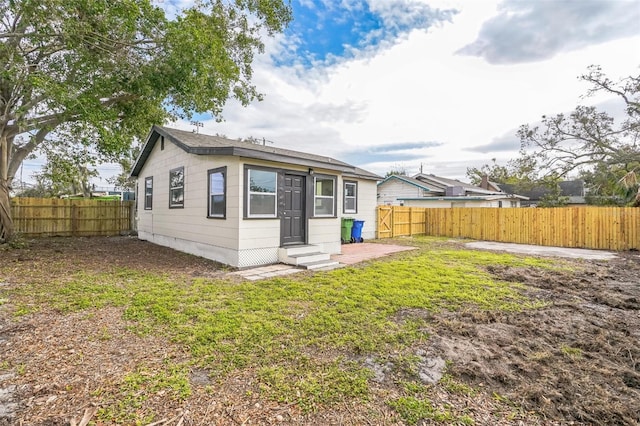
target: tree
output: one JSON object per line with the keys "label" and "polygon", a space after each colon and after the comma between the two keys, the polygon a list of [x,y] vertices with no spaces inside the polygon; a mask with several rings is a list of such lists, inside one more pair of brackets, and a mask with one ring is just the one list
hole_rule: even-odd
{"label": "tree", "polygon": [[97,170],[91,167],[96,165],[96,158],[86,147],[69,145],[59,142],[52,146],[47,146],[40,150],[46,153],[47,160],[41,172],[35,175],[37,187],[47,189],[47,196],[76,195],[91,196],[91,189],[90,178],[99,176]]}
{"label": "tree", "polygon": [[140,145],[134,145],[122,156],[117,160],[121,168],[121,173],[111,178],[107,179],[107,182],[115,186],[117,189],[125,191],[135,191],[135,185],[136,179],[129,176],[136,159],[140,153],[141,147]]}
{"label": "tree", "polygon": [[467,168],[467,174],[472,184],[479,186],[485,176],[491,181],[500,184],[507,184],[510,191],[514,193],[527,193],[531,191],[539,191],[542,189],[545,193],[542,197],[538,205],[542,207],[554,207],[566,205],[568,201],[568,197],[562,196],[561,189],[559,183],[561,179],[557,174],[551,173],[541,176],[539,172],[539,168],[535,157],[528,155],[523,155],[509,161],[504,166],[497,163],[496,159],[494,158],[491,165],[486,164],[478,168]]}
{"label": "tree", "polygon": [[625,205],[633,195],[633,187],[625,187],[624,182],[631,182],[632,174],[626,170],[626,167],[616,166],[611,167],[604,163],[597,164],[592,168],[581,172],[579,176],[585,183],[585,187],[589,188],[589,192],[585,198],[588,204],[597,205]]}
{"label": "tree", "polygon": [[202,0],[170,20],[161,8],[154,6],[150,0],[0,0],[0,59],[3,65],[0,75],[0,241],[9,239],[13,232],[9,195],[12,181],[23,159],[47,141],[70,140],[93,149],[103,159],[113,161],[128,149],[132,138],[142,138],[153,123],[162,123],[169,118],[190,118],[194,112],[211,112],[218,120],[226,100],[233,97],[245,105],[262,96],[251,83],[253,55],[264,48],[259,36],[281,32],[291,19],[291,7],[282,0]]}
{"label": "tree", "polygon": [[521,142],[521,156],[535,158],[543,176],[554,175],[561,178],[573,173],[584,176],[591,185],[589,189],[592,195],[613,196],[615,191],[623,195],[625,200],[635,205],[640,205],[640,194],[637,187],[633,185],[633,178],[640,169],[640,75],[627,77],[615,82],[604,75],[599,66],[591,66],[587,74],[579,78],[591,84],[586,97],[599,93],[614,95],[624,103],[625,118],[618,122],[608,113],[593,106],[577,106],[575,110],[568,114],[558,114],[552,117],[543,116],[541,126],[522,125],[518,132]]}
{"label": "tree", "polygon": [[537,166],[535,159],[527,156],[523,156],[510,160],[505,166],[498,164],[495,158],[492,159],[492,165],[486,164],[478,168],[475,167],[467,168],[467,176],[473,185],[480,185],[484,176],[485,176],[491,181],[504,184],[510,184],[520,188],[529,188],[538,183]]}
{"label": "tree", "polygon": [[624,176],[618,181],[619,187],[620,188],[619,192],[628,203],[636,207],[640,206],[640,178],[635,170],[628,173]]}
{"label": "tree", "polygon": [[385,178],[396,175],[399,176],[407,176],[407,171],[405,167],[397,165],[393,167],[385,174]]}

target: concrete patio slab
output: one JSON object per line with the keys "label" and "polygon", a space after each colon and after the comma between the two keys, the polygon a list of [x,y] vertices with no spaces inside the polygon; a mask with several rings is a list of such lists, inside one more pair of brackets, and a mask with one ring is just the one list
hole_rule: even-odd
{"label": "concrete patio slab", "polygon": [[[355,243],[341,245],[341,254],[332,255],[331,259],[339,262],[342,266],[355,264],[360,262],[385,256],[395,253],[415,249],[415,247],[403,246],[388,244],[366,243]],[[231,275],[239,276],[250,281],[255,281],[280,276],[285,276],[305,271],[305,269],[298,268],[292,265],[280,264],[270,265],[232,272]]]}
{"label": "concrete patio slab", "polygon": [[363,261],[377,258],[404,251],[413,250],[417,248],[415,247],[387,244],[373,243],[355,243],[353,244],[343,244],[341,247],[341,254],[332,255],[331,258],[343,264],[348,265],[355,264]]}
{"label": "concrete patio slab", "polygon": [[480,241],[467,243],[464,245],[469,248],[480,249],[504,251],[541,256],[560,257],[576,259],[599,260],[608,260],[616,258],[615,254],[608,251],[573,248],[568,248],[519,244]]}

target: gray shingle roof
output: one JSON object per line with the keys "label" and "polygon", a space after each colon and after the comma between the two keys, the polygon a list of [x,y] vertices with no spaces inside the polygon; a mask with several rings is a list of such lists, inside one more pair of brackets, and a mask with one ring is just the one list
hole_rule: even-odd
{"label": "gray shingle roof", "polygon": [[353,172],[349,171],[344,172],[343,175],[346,177],[360,178],[364,179],[375,180],[380,180],[384,179],[380,176],[366,170],[362,169],[358,167],[354,167],[354,171]]}
{"label": "gray shingle roof", "polygon": [[374,180],[379,180],[383,178],[372,173],[349,164],[332,158],[298,151],[255,144],[248,142],[228,139],[223,137],[201,134],[159,126],[153,126],[142,150],[131,172],[131,176],[137,177],[159,137],[162,136],[187,152],[196,155],[227,155],[299,165],[307,167],[315,167],[342,172],[349,176]]}
{"label": "gray shingle roof", "polygon": [[390,180],[398,180],[403,181],[410,184],[422,189],[426,191],[432,191],[432,187],[429,186],[424,182],[408,176],[402,175],[390,175],[381,182],[378,183],[378,187],[379,186]]}
{"label": "gray shingle roof", "polygon": [[477,194],[494,195],[500,195],[500,191],[493,191],[489,190],[457,180],[442,177],[431,174],[422,174],[418,173],[414,178],[432,186],[432,189],[443,191],[445,191],[447,187],[453,187],[457,186],[463,188],[465,192],[469,192]]}

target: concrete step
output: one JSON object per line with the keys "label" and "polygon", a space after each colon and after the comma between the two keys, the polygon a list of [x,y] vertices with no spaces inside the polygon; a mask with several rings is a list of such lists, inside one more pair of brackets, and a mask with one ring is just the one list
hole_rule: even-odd
{"label": "concrete step", "polygon": [[307,264],[320,261],[326,261],[330,260],[330,255],[326,253],[318,252],[312,252],[308,253],[304,253],[291,255],[279,259],[283,263],[298,266],[302,264]]}
{"label": "concrete step", "polygon": [[307,253],[322,252],[323,250],[321,246],[317,245],[292,245],[294,246],[281,247],[279,250],[279,255],[282,257]]}
{"label": "concrete step", "polygon": [[307,262],[299,264],[297,266],[304,269],[311,270],[321,270],[326,271],[338,268],[340,267],[340,263],[337,261],[329,259],[330,260],[324,260],[312,262]]}

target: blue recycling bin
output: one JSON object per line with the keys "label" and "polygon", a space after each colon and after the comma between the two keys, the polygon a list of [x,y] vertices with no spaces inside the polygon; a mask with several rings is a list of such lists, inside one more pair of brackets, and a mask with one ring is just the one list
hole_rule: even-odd
{"label": "blue recycling bin", "polygon": [[353,242],[357,242],[361,243],[363,242],[362,233],[362,229],[364,225],[364,221],[362,220],[354,220],[353,223],[351,231],[351,241]]}

